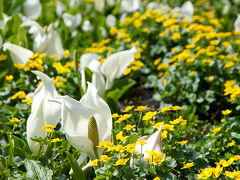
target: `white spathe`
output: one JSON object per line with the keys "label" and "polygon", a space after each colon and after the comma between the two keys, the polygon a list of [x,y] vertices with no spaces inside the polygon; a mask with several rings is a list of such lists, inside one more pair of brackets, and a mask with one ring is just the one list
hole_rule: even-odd
{"label": "white spathe", "polygon": [[184,3],[180,9],[180,13],[182,14],[183,18],[190,20],[192,20],[194,13],[194,7],[191,1],[188,1]]}
{"label": "white spathe", "polygon": [[238,14],[237,18],[234,23],[234,31],[239,32],[240,32],[240,14]]}
{"label": "white spathe", "polygon": [[96,86],[98,93],[101,97],[104,95],[105,90],[109,89],[111,86],[114,80],[121,77],[121,76],[129,65],[131,64],[134,59],[134,55],[137,51],[137,50],[134,46],[134,48],[116,53],[111,55],[101,64],[98,60],[98,55],[94,53],[87,53],[81,56],[80,61],[80,69],[82,81],[82,87],[85,92],[86,90],[85,70],[84,72],[85,67],[87,67],[91,70],[93,74],[92,77],[92,83]]}
{"label": "white spathe", "polygon": [[82,18],[81,14],[72,15],[68,13],[64,13],[63,16],[64,24],[73,31],[74,30],[80,25]]}
{"label": "white spathe", "polygon": [[[152,151],[163,152],[162,149],[161,132],[162,132],[163,122],[162,124],[158,130],[153,134],[149,136],[144,136],[138,139],[137,142],[137,146],[136,144],[135,149],[140,153],[142,149],[143,159],[144,157],[144,159],[148,157],[152,157],[150,156],[145,152],[148,151]],[[146,141],[144,142],[148,144],[142,145],[138,144],[139,140],[144,140]]]}
{"label": "white spathe", "polygon": [[37,154],[39,150],[39,145],[35,145],[35,141],[34,141],[30,138],[46,137],[47,133],[42,130],[41,128],[45,125],[49,124],[53,125],[57,125],[57,124],[60,120],[61,108],[60,110],[61,105],[53,102],[47,101],[50,99],[58,96],[53,80],[45,74],[39,71],[31,71],[35,74],[41,79],[42,83],[37,88],[34,93],[33,98],[31,113],[28,119],[27,120],[27,127],[26,125],[27,133],[27,141],[30,148],[34,154]]}
{"label": "white spathe", "polygon": [[80,157],[79,162],[83,162],[87,154],[90,158],[92,160],[101,155],[103,149],[98,149],[96,154],[94,150],[94,146],[92,140],[89,139],[88,134],[88,128],[89,118],[93,115],[96,121],[99,137],[98,142],[110,141],[111,139],[112,121],[111,112],[109,107],[105,101],[99,96],[98,97],[97,91],[94,85],[88,82],[88,88],[86,94],[82,97],[80,101],[77,101],[67,96],[58,97],[53,99],[53,101],[59,101],[62,105],[62,111],[61,115],[62,125],[63,130],[66,135],[67,139],[73,147],[82,152],[84,152]]}
{"label": "white spathe", "polygon": [[121,9],[122,11],[130,13],[135,11],[139,9],[140,7],[140,0],[122,0],[121,3]]}
{"label": "white spathe", "polygon": [[84,32],[92,32],[93,31],[93,27],[89,20],[86,20],[83,22],[82,29]]}
{"label": "white spathe", "polygon": [[6,50],[10,51],[10,55],[14,64],[23,64],[25,65],[29,60],[29,59],[33,54],[33,52],[23,47],[13,44],[9,42],[7,42],[3,44],[3,50],[6,51]]}
{"label": "white spathe", "polygon": [[105,89],[106,89],[110,88],[114,79],[119,78],[123,74],[126,69],[131,63],[134,59],[134,55],[137,51],[137,50],[134,46],[132,49],[123,51],[110,55],[102,64],[100,69],[102,74],[106,77],[106,84]]}
{"label": "white spathe", "polygon": [[62,2],[60,1],[56,3],[56,12],[58,16],[61,16],[64,11],[66,10],[66,5]]}
{"label": "white spathe", "polygon": [[106,20],[106,24],[110,27],[115,27],[116,23],[116,17],[113,15],[111,14],[107,16]]}
{"label": "white spathe", "polygon": [[38,19],[38,18],[41,14],[42,8],[41,4],[39,0],[26,0],[23,6],[24,15],[28,18],[31,19],[35,20]]}
{"label": "white spathe", "polygon": [[53,55],[58,55],[59,58],[63,57],[65,54],[59,34],[54,30],[53,24],[50,24],[47,29],[46,32],[44,30],[38,23],[32,20],[25,20],[27,21],[23,22],[21,26],[26,27],[30,27],[29,31],[27,31],[31,34],[33,34],[34,41],[33,46],[33,48],[35,52],[44,53],[48,56]]}

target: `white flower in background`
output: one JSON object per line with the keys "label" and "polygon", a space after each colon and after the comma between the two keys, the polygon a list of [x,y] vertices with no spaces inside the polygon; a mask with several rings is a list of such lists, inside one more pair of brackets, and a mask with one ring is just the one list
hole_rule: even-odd
{"label": "white flower in background", "polygon": [[34,41],[33,46],[33,48],[35,52],[44,53],[48,56],[53,55],[58,55],[59,58],[63,57],[65,54],[59,34],[54,30],[53,25],[54,24],[50,24],[47,29],[45,33],[44,29],[36,22],[31,20],[28,20],[22,23],[23,28],[24,27],[30,27],[29,31],[27,31],[31,34],[33,34]]}
{"label": "white flower in background", "polygon": [[113,15],[111,14],[107,16],[106,20],[106,24],[110,27],[115,27],[116,23],[116,17]]}
{"label": "white flower in background", "polygon": [[48,124],[56,126],[57,124],[60,120],[61,105],[54,102],[47,101],[50,99],[58,96],[58,94],[55,88],[53,80],[43,73],[38,71],[31,71],[35,74],[41,79],[42,83],[37,88],[34,93],[33,98],[31,113],[27,120],[27,126],[26,124],[27,134],[27,141],[30,148],[34,154],[37,154],[39,150],[40,146],[35,144],[36,142],[31,139],[32,138],[40,137],[44,138],[48,134],[41,129],[43,126]]}
{"label": "white flower in background", "polygon": [[93,27],[89,20],[85,20],[83,23],[82,28],[83,31],[88,32],[92,32],[93,31]]}
{"label": "white flower in background", "polygon": [[116,3],[115,0],[107,0],[107,4],[110,6],[116,5],[114,4]]}
{"label": "white flower in background", "polygon": [[61,16],[64,11],[66,10],[66,5],[62,2],[60,1],[56,3],[56,12],[58,16]]}
{"label": "white flower in background", "polygon": [[10,55],[15,65],[16,64],[23,64],[25,65],[29,60],[29,59],[33,54],[33,52],[23,47],[13,44],[9,42],[7,42],[3,44],[3,50],[6,51],[6,50],[10,51]]}
{"label": "white flower in background", "polygon": [[0,48],[2,48],[3,42],[3,40],[1,34],[0,35]]}
{"label": "white flower in background", "polygon": [[125,70],[131,63],[134,59],[134,55],[137,51],[135,47],[134,48],[116,53],[111,55],[101,64],[98,60],[98,55],[93,53],[87,53],[81,56],[80,61],[80,69],[82,81],[81,80],[82,84],[83,91],[86,91],[86,87],[85,72],[84,70],[86,66],[87,67],[92,71],[92,82],[96,87],[100,96],[104,96],[104,91],[110,88],[114,80],[121,77]]}
{"label": "white flower in background", "polygon": [[104,11],[105,1],[103,0],[96,0],[95,3],[95,7],[97,11],[102,12]]}
{"label": "white flower in background", "polygon": [[74,9],[78,8],[81,1],[79,0],[69,0],[69,5],[71,9]]}
{"label": "white flower in background", "polygon": [[64,24],[73,31],[74,30],[80,25],[82,18],[81,14],[72,15],[68,13],[64,13],[63,16]]}
{"label": "white flower in background", "polygon": [[41,4],[39,0],[26,0],[24,4],[23,5],[23,13],[27,18],[35,20],[39,18],[38,17],[41,15],[42,8]]}
{"label": "white flower in background", "polygon": [[99,142],[109,141],[111,140],[112,120],[110,108],[104,100],[98,96],[97,91],[94,85],[88,82],[88,88],[86,93],[79,102],[67,96],[63,96],[52,99],[52,101],[56,101],[61,103],[63,105],[61,106],[62,114],[61,112],[62,127],[67,139],[71,145],[79,151],[83,152],[79,158],[78,162],[84,162],[84,161],[88,155],[92,161],[93,160],[101,156],[103,150],[96,147]]}
{"label": "white flower in background", "polygon": [[[144,159],[148,157],[150,157],[151,156],[147,154],[146,151],[147,151],[151,152],[149,151],[163,152],[162,149],[161,132],[162,132],[163,122],[162,124],[158,130],[153,134],[149,136],[144,136],[138,139],[137,142],[137,146],[136,144],[135,148],[140,154],[142,150],[143,157]],[[143,145],[139,144],[139,140],[144,140],[146,144]]]}
{"label": "white flower in background", "polygon": [[188,1],[184,3],[180,9],[180,13],[182,14],[183,18],[190,20],[192,20],[194,13],[194,7],[191,1]]}
{"label": "white flower in background", "polygon": [[240,32],[240,14],[238,14],[237,18],[234,23],[234,31]]}
{"label": "white flower in background", "polygon": [[106,38],[107,36],[107,32],[105,28],[104,27],[100,27],[102,37]]}
{"label": "white flower in background", "polygon": [[121,10],[125,12],[132,13],[130,12],[134,12],[140,8],[140,0],[122,0],[121,3]]}

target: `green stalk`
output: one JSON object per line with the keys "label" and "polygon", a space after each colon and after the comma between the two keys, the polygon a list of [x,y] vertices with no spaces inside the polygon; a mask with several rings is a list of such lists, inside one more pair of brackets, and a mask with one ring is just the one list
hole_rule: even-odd
{"label": "green stalk", "polygon": [[3,13],[4,11],[3,8],[4,10],[3,5],[3,0],[0,0],[0,20],[3,20]]}
{"label": "green stalk", "polygon": [[81,98],[84,94],[81,84],[81,81],[78,70],[79,66],[79,61],[77,57],[77,52],[78,51],[74,50],[74,64],[75,66],[74,67],[76,75],[78,82],[78,84],[81,96]]}

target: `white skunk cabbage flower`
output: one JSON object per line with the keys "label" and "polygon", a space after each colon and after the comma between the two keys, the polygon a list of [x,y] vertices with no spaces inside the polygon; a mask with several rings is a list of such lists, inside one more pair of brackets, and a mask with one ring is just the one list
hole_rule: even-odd
{"label": "white skunk cabbage flower", "polygon": [[84,92],[86,92],[86,88],[85,71],[84,72],[85,67],[87,67],[93,72],[92,79],[92,83],[96,86],[98,93],[101,97],[104,95],[105,90],[109,89],[111,86],[114,80],[118,78],[123,74],[125,70],[131,63],[134,59],[134,55],[137,51],[135,47],[134,48],[116,53],[111,55],[101,64],[98,60],[98,55],[93,53],[87,53],[81,56],[80,61],[80,69],[82,81],[82,87]]}
{"label": "white skunk cabbage flower", "polygon": [[[144,159],[148,157],[152,157],[146,153],[146,151],[150,151],[163,152],[162,149],[161,132],[162,132],[163,122],[162,124],[158,130],[153,134],[149,136],[145,136],[141,137],[137,140],[137,144],[135,147],[136,150],[141,153],[142,150],[143,157]],[[139,140],[144,140],[146,144],[142,145],[140,144],[138,144]]]}
{"label": "white skunk cabbage flower", "polygon": [[121,3],[121,10],[125,12],[130,13],[135,11],[139,9],[140,7],[140,0],[122,0]]}
{"label": "white skunk cabbage flower", "polygon": [[102,12],[104,11],[105,1],[106,0],[96,0],[95,3],[95,7],[97,11]]}
{"label": "white skunk cabbage flower", "polygon": [[82,29],[84,32],[92,32],[93,31],[93,27],[89,20],[86,20],[83,22]]}
{"label": "white skunk cabbage flower", "polygon": [[234,31],[239,32],[240,32],[240,13],[237,17],[237,18],[234,23]]}
{"label": "white skunk cabbage flower", "polygon": [[64,11],[66,10],[66,5],[62,2],[60,1],[56,3],[56,14],[59,16],[61,16]]}
{"label": "white skunk cabbage flower", "polygon": [[80,0],[69,0],[69,5],[71,9],[75,9],[78,8],[78,7],[81,2]]}
{"label": "white skunk cabbage flower", "polygon": [[42,8],[41,4],[39,0],[26,0],[23,6],[24,15],[28,18],[31,19],[35,20],[38,19],[38,18],[41,14]]}
{"label": "white skunk cabbage flower", "polygon": [[4,51],[8,50],[10,51],[10,55],[12,59],[14,64],[24,64],[24,65],[28,62],[30,57],[34,54],[33,52],[23,47],[13,44],[9,42],[7,42],[3,44],[3,49]]}
{"label": "white skunk cabbage flower", "polygon": [[82,18],[81,14],[72,15],[68,13],[64,13],[63,16],[64,24],[73,31],[74,30],[80,25]]}
{"label": "white skunk cabbage flower", "polygon": [[35,142],[30,138],[36,138],[40,137],[44,138],[48,134],[41,129],[43,126],[48,124],[56,126],[57,124],[60,120],[61,105],[53,102],[47,101],[50,99],[58,96],[58,94],[55,88],[53,80],[45,74],[39,71],[31,71],[35,74],[41,79],[42,83],[37,88],[34,93],[33,98],[31,113],[27,120],[27,127],[26,125],[27,133],[27,141],[30,148],[34,154],[37,154],[39,150],[39,145],[36,145]]}
{"label": "white skunk cabbage flower", "polygon": [[134,59],[134,55],[137,51],[137,50],[134,46],[132,49],[123,51],[110,55],[103,63],[100,68],[101,69],[101,73],[106,77],[106,84],[105,89],[106,89],[110,88],[114,79],[119,78],[124,72],[127,67],[131,64]]}
{"label": "white skunk cabbage flower", "polygon": [[62,127],[67,139],[72,146],[83,153],[81,155],[78,162],[84,162],[84,161],[88,155],[91,161],[97,158],[102,154],[103,150],[96,147],[100,142],[109,141],[111,140],[112,120],[111,112],[109,107],[105,101],[101,97],[97,95],[97,91],[94,85],[88,82],[88,88],[86,94],[78,101],[71,98],[67,96],[58,97],[52,99],[53,103],[55,101],[62,103],[61,107],[62,113],[61,112]]}
{"label": "white skunk cabbage flower", "polygon": [[190,20],[192,20],[194,13],[194,7],[191,1],[188,1],[184,3],[180,9],[180,13],[182,14],[183,18]]}
{"label": "white skunk cabbage flower", "polygon": [[115,27],[116,23],[116,17],[113,15],[111,14],[107,16],[106,20],[106,24],[110,27]]}
{"label": "white skunk cabbage flower", "polygon": [[44,29],[36,22],[31,20],[26,20],[28,21],[23,22],[21,26],[26,27],[30,27],[29,31],[27,31],[31,34],[33,34],[34,41],[33,46],[33,48],[35,52],[44,53],[48,56],[53,55],[58,55],[59,58],[63,57],[65,54],[59,34],[54,30],[53,25],[54,24],[50,24],[47,29],[45,33]]}
{"label": "white skunk cabbage flower", "polygon": [[0,48],[2,48],[3,42],[3,40],[1,34],[0,35]]}

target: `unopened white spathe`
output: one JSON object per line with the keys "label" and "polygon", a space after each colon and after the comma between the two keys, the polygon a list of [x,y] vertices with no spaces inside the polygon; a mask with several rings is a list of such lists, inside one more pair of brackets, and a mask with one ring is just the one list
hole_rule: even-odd
{"label": "unopened white spathe", "polygon": [[110,27],[115,27],[116,23],[116,17],[113,15],[111,14],[107,16],[106,20],[106,24]]}
{"label": "unopened white spathe", "polygon": [[36,22],[31,20],[27,20],[21,25],[24,27],[30,27],[29,32],[31,34],[33,34],[34,43],[33,44],[33,48],[35,52],[44,53],[48,56],[53,55],[58,55],[59,58],[63,57],[65,54],[59,34],[54,30],[53,24],[50,24],[47,29],[45,33],[44,29]]}
{"label": "unopened white spathe", "polygon": [[64,24],[73,31],[74,30],[80,25],[82,18],[81,14],[72,15],[68,13],[64,13],[63,16]]}
{"label": "unopened white spathe", "polygon": [[[65,96],[54,98],[54,100],[59,101],[62,105],[62,114],[61,112],[62,127],[67,139],[73,147],[82,152],[85,152],[90,158],[92,160],[101,155],[102,151],[101,149],[98,149],[97,154],[95,153],[93,143],[88,136],[88,124],[90,116],[94,116],[96,121],[99,138],[98,140],[99,142],[110,141],[111,139],[112,121],[111,112],[109,107],[105,101],[99,96],[98,97],[97,91],[94,85],[88,82],[88,88],[86,94],[82,97],[80,101],[75,100],[67,96]],[[81,158],[80,162],[83,162],[83,156],[80,156]]]}
{"label": "unopened white spathe", "polygon": [[35,20],[38,19],[38,18],[41,14],[42,8],[41,4],[39,0],[26,0],[23,6],[24,14],[27,18]]}
{"label": "unopened white spathe", "polygon": [[121,10],[125,12],[133,12],[139,9],[140,7],[140,0],[122,0],[121,3]]}
{"label": "unopened white spathe", "polygon": [[34,144],[37,143],[30,138],[34,138],[41,137],[43,138],[48,134],[41,129],[43,126],[48,124],[55,125],[60,121],[60,112],[61,112],[60,108],[60,104],[48,101],[50,99],[58,96],[58,94],[55,88],[53,80],[43,73],[38,71],[31,71],[35,74],[41,79],[42,83],[37,88],[34,93],[33,98],[31,113],[28,119],[27,120],[27,141],[30,148],[34,154],[37,154],[39,150],[39,145]]}
{"label": "unopened white spathe", "polygon": [[240,13],[237,17],[237,18],[234,23],[234,31],[239,32],[240,32]]}
{"label": "unopened white spathe", "polygon": [[3,50],[6,51],[6,50],[10,51],[10,55],[12,60],[14,63],[15,64],[23,64],[25,65],[29,60],[29,59],[33,54],[33,52],[23,47],[13,44],[9,42],[7,42],[3,44]]}
{"label": "unopened white spathe", "polygon": [[162,152],[162,146],[161,135],[163,124],[162,122],[162,124],[158,130],[153,134],[149,136],[144,136],[138,139],[137,142],[138,143],[139,140],[145,140],[145,143],[148,143],[143,145],[138,144],[135,147],[136,150],[140,153],[142,150],[143,157],[144,159],[148,157],[152,157],[149,155],[148,155],[146,151],[151,151]]}
{"label": "unopened white spathe", "polygon": [[85,20],[83,23],[82,28],[83,31],[88,32],[92,32],[93,31],[93,27],[89,20]]}

